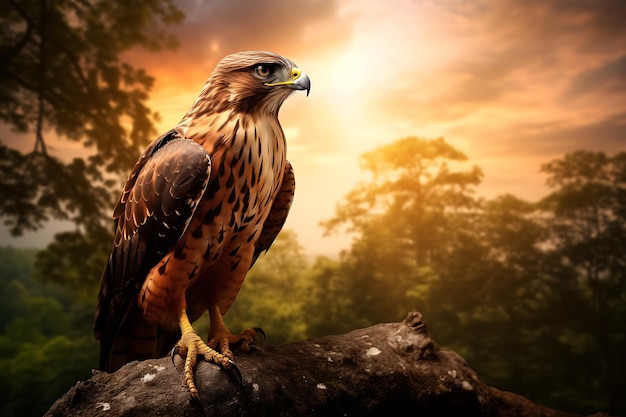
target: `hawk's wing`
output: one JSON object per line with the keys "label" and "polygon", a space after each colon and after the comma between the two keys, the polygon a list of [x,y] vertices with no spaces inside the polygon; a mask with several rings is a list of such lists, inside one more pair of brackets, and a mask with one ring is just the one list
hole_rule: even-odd
{"label": "hawk's wing", "polygon": [[94,332],[101,345],[100,356],[100,369],[106,369],[116,336],[134,303],[148,271],[160,261],[182,236],[205,189],[210,175],[210,158],[202,146],[191,140],[180,138],[177,132],[172,130],[159,138],[146,149],[131,172],[123,191],[114,210],[116,229],[113,247],[101,279],[94,325]]}
{"label": "hawk's wing", "polygon": [[269,214],[265,222],[260,236],[256,243],[251,266],[252,267],[262,252],[267,251],[281,230],[285,222],[294,198],[295,188],[295,178],[293,169],[291,164],[287,161],[285,165],[283,180],[278,193],[273,203]]}

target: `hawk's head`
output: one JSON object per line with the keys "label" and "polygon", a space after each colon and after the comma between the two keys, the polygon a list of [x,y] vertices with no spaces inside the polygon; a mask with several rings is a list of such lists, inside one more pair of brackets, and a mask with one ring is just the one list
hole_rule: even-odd
{"label": "hawk's head", "polygon": [[195,113],[219,112],[231,109],[238,112],[251,113],[264,113],[276,116],[280,107],[286,98],[295,90],[307,90],[307,96],[310,89],[310,78],[303,72],[290,60],[280,55],[271,52],[257,51],[246,51],[237,53],[227,56],[220,61],[209,78],[200,96],[194,105]]}

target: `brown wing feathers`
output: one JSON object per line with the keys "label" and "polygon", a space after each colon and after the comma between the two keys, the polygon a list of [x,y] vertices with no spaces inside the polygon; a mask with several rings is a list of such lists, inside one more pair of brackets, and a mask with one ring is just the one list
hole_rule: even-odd
{"label": "brown wing feathers", "polygon": [[171,132],[154,142],[140,158],[129,178],[114,212],[116,219],[116,235],[112,252],[103,274],[95,320],[94,331],[101,344],[100,368],[106,370],[113,342],[127,314],[148,270],[154,266],[182,235],[206,187],[210,172],[210,159],[203,147],[193,141],[178,138]]}

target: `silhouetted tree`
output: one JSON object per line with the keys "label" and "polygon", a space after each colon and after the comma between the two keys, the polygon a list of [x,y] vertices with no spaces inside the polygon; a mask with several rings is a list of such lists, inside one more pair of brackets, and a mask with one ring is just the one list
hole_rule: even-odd
{"label": "silhouetted tree", "polygon": [[[2,43],[0,51],[0,120],[18,132],[33,134],[33,147],[4,144],[0,147],[1,186],[0,213],[15,234],[38,228],[48,219],[68,219],[85,228],[101,222],[103,207],[111,207],[106,173],[124,173],[131,167],[144,146],[154,138],[153,122],[156,116],[145,104],[153,79],[143,69],[136,69],[119,59],[121,54],[136,47],[156,49],[174,46],[174,39],[163,31],[163,26],[180,21],[183,15],[167,0],[132,3],[95,0],[88,1],[8,0],[0,3],[0,25],[2,29]],[[67,160],[50,149],[46,136],[52,134],[65,139],[82,143],[93,150],[90,156]]]}
{"label": "silhouetted tree", "polygon": [[[560,323],[558,333],[571,347],[572,359],[585,365],[568,374],[568,378],[582,388],[590,388],[589,380],[598,382],[589,392],[592,396],[609,404],[611,413],[626,413],[626,400],[623,395],[623,388],[626,384],[626,361],[623,354],[626,349],[626,221],[626,153],[622,152],[611,157],[602,152],[577,151],[544,165],[541,170],[549,175],[547,182],[552,192],[540,202],[546,214],[545,224],[549,233],[548,252],[556,265],[550,280],[545,282],[551,287],[551,304],[555,306],[555,315],[568,318]],[[565,391],[562,396],[572,396],[571,392]]]}
{"label": "silhouetted tree", "polygon": [[[372,181],[357,185],[338,206],[336,216],[323,224],[331,232],[344,225],[355,235],[351,248],[336,261],[319,259],[312,269],[316,284],[306,308],[312,312],[311,330],[334,332],[400,317],[402,309],[417,308],[424,312],[434,338],[460,352],[488,383],[529,396],[533,400],[549,406],[584,413],[603,408],[622,415],[626,410],[620,389],[624,386],[626,335],[626,153],[608,157],[602,153],[579,151],[544,166],[552,192],[538,203],[527,202],[509,194],[487,201],[473,197],[474,187],[480,183],[480,170],[454,171],[466,158],[441,139],[435,141],[407,138],[367,153],[361,159],[362,167],[372,174]],[[325,299],[334,300],[325,310]]]}
{"label": "silhouetted tree", "polygon": [[350,277],[344,284],[354,297],[353,314],[366,320],[366,324],[397,319],[406,310],[415,307],[417,286],[424,285],[425,289],[433,278],[433,265],[446,261],[451,252],[459,243],[479,206],[479,200],[474,196],[475,188],[481,181],[482,173],[477,166],[465,171],[453,169],[465,162],[468,158],[442,139],[430,140],[413,137],[408,137],[366,153],[360,157],[361,167],[371,174],[371,181],[357,185],[337,207],[335,217],[323,223],[327,231],[334,231],[344,224],[356,235],[350,250],[342,259]]}

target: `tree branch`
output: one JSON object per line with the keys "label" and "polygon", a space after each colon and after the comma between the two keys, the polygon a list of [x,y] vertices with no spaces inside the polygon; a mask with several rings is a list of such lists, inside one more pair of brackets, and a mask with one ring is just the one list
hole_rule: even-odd
{"label": "tree branch", "polygon": [[[53,106],[63,106],[70,110],[81,114],[91,120],[96,119],[96,115],[90,112],[86,106],[82,106],[62,96],[54,93],[51,89],[47,89],[42,92],[43,97]],[[2,72],[3,76],[11,79],[17,83],[21,87],[34,92],[38,91],[37,89],[37,85],[29,82],[14,72],[4,71],[6,72]]]}
{"label": "tree branch", "polygon": [[27,25],[26,30],[23,36],[12,46],[0,56],[0,65],[4,66],[8,66],[11,60],[23,50],[32,38],[33,28],[32,22],[19,6],[18,6],[12,1],[9,2],[18,10],[18,12],[21,16],[25,18]]}
{"label": "tree branch", "polygon": [[174,367],[168,358],[130,363],[115,373],[96,372],[90,380],[78,383],[52,406],[45,416],[90,415],[105,411],[107,417],[139,415],[232,416],[390,416],[394,415],[500,417],[573,417],[575,415],[542,407],[519,395],[498,390],[483,384],[461,357],[454,352],[440,348],[429,336],[420,313],[412,311],[402,323],[381,324],[341,335],[302,341],[279,347],[259,345],[249,354],[239,353],[235,359],[243,376],[243,384],[215,365],[200,360],[196,368],[196,382],[200,392],[200,404],[190,403],[189,394],[183,384],[182,359],[178,358]]}

